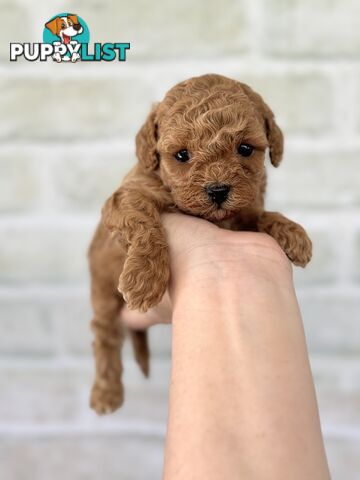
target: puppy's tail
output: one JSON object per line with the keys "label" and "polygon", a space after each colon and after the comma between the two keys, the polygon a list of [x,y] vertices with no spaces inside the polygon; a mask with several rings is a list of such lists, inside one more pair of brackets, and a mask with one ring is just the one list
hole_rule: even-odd
{"label": "puppy's tail", "polygon": [[129,331],[131,340],[132,342],[135,359],[139,366],[145,377],[148,377],[150,368],[149,361],[150,354],[148,342],[148,335],[147,330],[138,330],[130,329]]}

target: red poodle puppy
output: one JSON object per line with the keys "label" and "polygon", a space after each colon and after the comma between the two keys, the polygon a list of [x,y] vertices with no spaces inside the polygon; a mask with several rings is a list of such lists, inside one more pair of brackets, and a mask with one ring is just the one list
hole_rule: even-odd
{"label": "red poodle puppy", "polygon": [[[182,212],[206,219],[225,229],[266,232],[276,240],[293,263],[303,267],[310,261],[312,249],[311,241],[302,227],[278,213],[264,211],[264,194],[266,185],[265,152],[268,147],[272,165],[277,167],[282,159],[283,149],[283,135],[275,121],[273,113],[261,97],[245,84],[219,75],[209,74],[181,82],[170,90],[162,101],[154,107],[136,137],[137,164],[125,178],[118,190],[108,199],[102,211],[102,217],[91,245],[89,255],[92,284],[94,351],[96,363],[96,376],[91,397],[91,406],[99,413],[108,413],[119,407],[123,400],[123,387],[121,382],[122,366],[120,351],[124,336],[124,329],[119,320],[119,313],[125,302],[130,309],[137,309],[143,312],[159,303],[167,287],[169,278],[169,251],[160,216],[163,212]],[[149,375],[149,351],[145,331],[131,331],[135,356],[144,374]]]}

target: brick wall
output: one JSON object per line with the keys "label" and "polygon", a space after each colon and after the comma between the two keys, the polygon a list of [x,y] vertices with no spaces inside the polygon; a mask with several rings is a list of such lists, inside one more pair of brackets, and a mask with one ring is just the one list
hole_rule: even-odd
{"label": "brick wall", "polygon": [[[104,198],[115,188],[134,161],[134,137],[153,101],[161,98],[169,87],[186,77],[214,71],[249,83],[268,100],[286,134],[286,155],[281,168],[269,171],[268,208],[281,211],[306,226],[314,242],[314,260],[307,270],[294,272],[303,315],[320,406],[324,433],[334,479],[359,479],[360,417],[360,108],[360,31],[358,27],[360,4],[357,0],[235,0],[132,2],[82,0],[62,2],[54,7],[44,0],[34,3],[29,0],[0,0],[0,231],[0,317],[2,332],[0,339],[0,468],[2,480],[41,479],[160,479],[167,403],[170,328],[156,327],[152,330],[153,366],[152,380],[146,383],[137,372],[128,350],[126,366],[127,406],[110,418],[98,419],[87,407],[92,371],[90,352],[88,281],[85,253]],[[76,12],[88,22],[92,41],[131,41],[127,63],[71,64],[8,62],[9,42],[41,42],[43,23],[59,11]],[[137,462],[140,450],[145,460]]]}

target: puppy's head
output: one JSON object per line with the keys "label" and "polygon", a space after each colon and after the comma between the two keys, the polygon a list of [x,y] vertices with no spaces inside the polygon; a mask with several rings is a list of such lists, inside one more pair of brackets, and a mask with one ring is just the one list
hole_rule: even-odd
{"label": "puppy's head", "polygon": [[45,27],[49,29],[53,34],[60,37],[62,41],[66,44],[70,42],[73,37],[83,32],[83,28],[79,22],[77,15],[69,14],[67,16],[63,16],[57,17],[50,21],[45,24]]}
{"label": "puppy's head", "polygon": [[281,160],[283,151],[283,137],[281,131],[275,122],[272,112],[259,95],[254,92],[246,85],[219,75],[204,75],[180,83],[169,91],[162,102],[156,105],[136,137],[137,154],[140,164],[145,171],[157,173],[171,192],[175,204],[184,212],[214,221],[229,218],[238,212],[241,208],[256,205],[262,198],[265,181],[265,172],[264,159],[266,149],[269,148],[270,158],[273,165],[277,167]]}

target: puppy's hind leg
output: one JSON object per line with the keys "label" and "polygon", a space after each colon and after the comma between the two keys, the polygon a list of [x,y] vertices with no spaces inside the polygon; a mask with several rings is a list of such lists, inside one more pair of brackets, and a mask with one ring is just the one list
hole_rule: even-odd
{"label": "puppy's hind leg", "polygon": [[123,368],[120,353],[124,337],[124,332],[119,317],[119,313],[123,303],[123,299],[114,288],[113,282],[93,273],[91,291],[92,301],[94,312],[94,316],[91,323],[92,330],[95,336],[93,343],[93,348],[95,359],[95,370],[96,368],[95,381],[91,393],[90,406],[99,414],[111,413],[121,406],[123,402],[123,388],[121,377]]}

